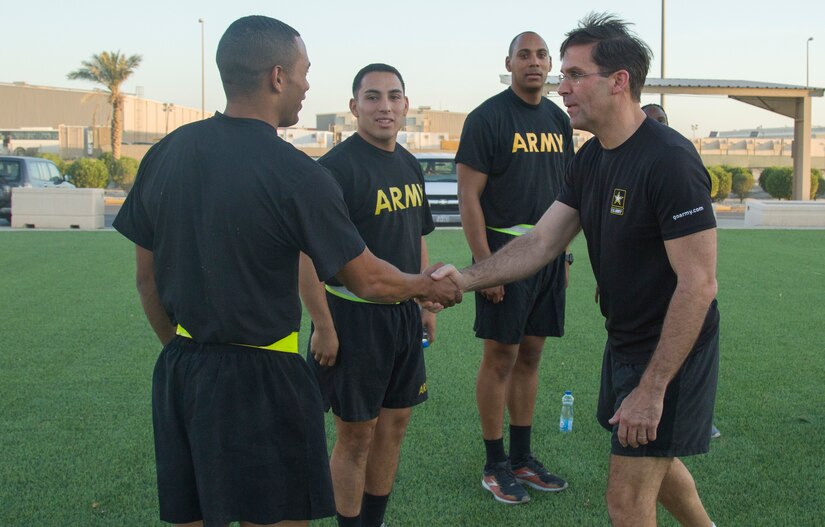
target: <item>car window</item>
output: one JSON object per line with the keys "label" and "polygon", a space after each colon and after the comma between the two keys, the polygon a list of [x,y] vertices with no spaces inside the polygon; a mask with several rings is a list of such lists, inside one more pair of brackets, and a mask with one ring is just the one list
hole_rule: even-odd
{"label": "car window", "polygon": [[0,160],[0,176],[10,183],[20,181],[20,162],[16,160]]}
{"label": "car window", "polygon": [[49,182],[49,176],[47,167],[47,163],[39,162],[33,162],[31,166],[32,170],[30,176],[32,183],[37,182],[39,186],[43,186]]}
{"label": "car window", "polygon": [[51,163],[44,163],[47,173],[47,178],[50,182],[54,184],[58,184],[62,181],[62,177],[59,171],[55,165]]}
{"label": "car window", "polygon": [[454,159],[418,159],[426,181],[433,182],[457,182],[456,165]]}

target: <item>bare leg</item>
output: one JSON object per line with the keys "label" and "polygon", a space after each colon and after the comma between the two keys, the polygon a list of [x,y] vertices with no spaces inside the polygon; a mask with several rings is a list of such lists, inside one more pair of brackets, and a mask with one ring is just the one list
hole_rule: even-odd
{"label": "bare leg", "polygon": [[365,489],[367,493],[377,496],[385,496],[391,492],[399,461],[401,447],[411,415],[411,408],[397,409],[381,408],[366,466]]}
{"label": "bare leg", "polygon": [[528,426],[532,425],[538,387],[538,370],[545,337],[525,336],[520,343],[516,360],[507,383],[507,407],[509,412],[511,424],[519,426]]}
{"label": "bare leg", "polygon": [[361,422],[345,422],[336,416],[335,421],[337,436],[330,460],[330,466],[337,512],[343,516],[352,517],[359,515],[364,488],[366,467],[377,419]]}
{"label": "bare leg", "polygon": [[242,521],[240,523],[240,527],[307,527],[310,522],[302,520],[300,521],[284,521],[273,524],[267,524],[265,525]]}
{"label": "bare leg", "polygon": [[482,361],[478,373],[476,389],[476,397],[480,417],[483,439],[488,440],[500,439],[503,433],[504,411],[508,382],[518,355],[518,345],[503,344],[489,339],[484,341],[484,348]]}
{"label": "bare leg", "polygon": [[674,458],[670,468],[663,480],[658,495],[658,501],[678,520],[681,525],[688,527],[710,527],[712,523],[702,503],[697,491],[694,480],[687,468],[678,458]]}
{"label": "bare leg", "polygon": [[673,458],[633,457],[611,455],[606,500],[611,523],[616,527],[656,527],[656,503],[662,481],[672,464]]}

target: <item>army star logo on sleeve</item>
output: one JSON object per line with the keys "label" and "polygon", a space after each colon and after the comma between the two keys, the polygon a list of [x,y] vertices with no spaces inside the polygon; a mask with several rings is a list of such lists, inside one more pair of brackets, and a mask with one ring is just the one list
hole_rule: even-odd
{"label": "army star logo on sleeve", "polygon": [[627,191],[624,189],[615,188],[613,192],[610,209],[610,213],[616,215],[620,216],[624,214],[626,195]]}

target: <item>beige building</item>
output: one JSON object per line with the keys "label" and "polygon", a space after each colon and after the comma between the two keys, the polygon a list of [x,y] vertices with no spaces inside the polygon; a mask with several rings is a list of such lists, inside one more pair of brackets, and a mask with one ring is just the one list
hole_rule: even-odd
{"label": "beige building", "polygon": [[[422,106],[416,109],[411,108],[408,112],[405,125],[401,130],[407,132],[432,133],[447,134],[447,140],[444,146],[446,150],[455,150],[454,146],[448,143],[458,143],[467,113],[453,112],[446,110],[434,110],[428,106]],[[356,130],[356,120],[350,111],[334,113],[316,114],[316,129],[323,131],[329,131],[335,133],[336,143],[342,132],[352,131]]]}
{"label": "beige building", "polygon": [[[92,151],[99,152],[110,148],[109,131],[112,108],[108,100],[108,93],[102,89],[85,90],[37,86],[16,82],[12,83],[0,83],[0,129],[14,129],[36,127],[47,127],[60,130],[61,153],[66,157],[73,157],[87,153],[88,137],[93,137]],[[147,147],[160,139],[167,133],[180,126],[203,118],[201,110],[147,99],[138,94],[125,94],[123,114],[123,154],[140,158]],[[213,115],[207,112],[206,117]]]}

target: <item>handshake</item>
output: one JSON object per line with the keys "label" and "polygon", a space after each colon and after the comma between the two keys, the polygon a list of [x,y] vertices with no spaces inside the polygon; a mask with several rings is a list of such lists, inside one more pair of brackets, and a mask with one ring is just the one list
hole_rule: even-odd
{"label": "handshake", "polygon": [[452,265],[446,265],[439,262],[425,269],[421,274],[429,279],[425,284],[424,293],[417,297],[421,307],[432,312],[436,312],[462,302],[464,286],[464,276]]}

